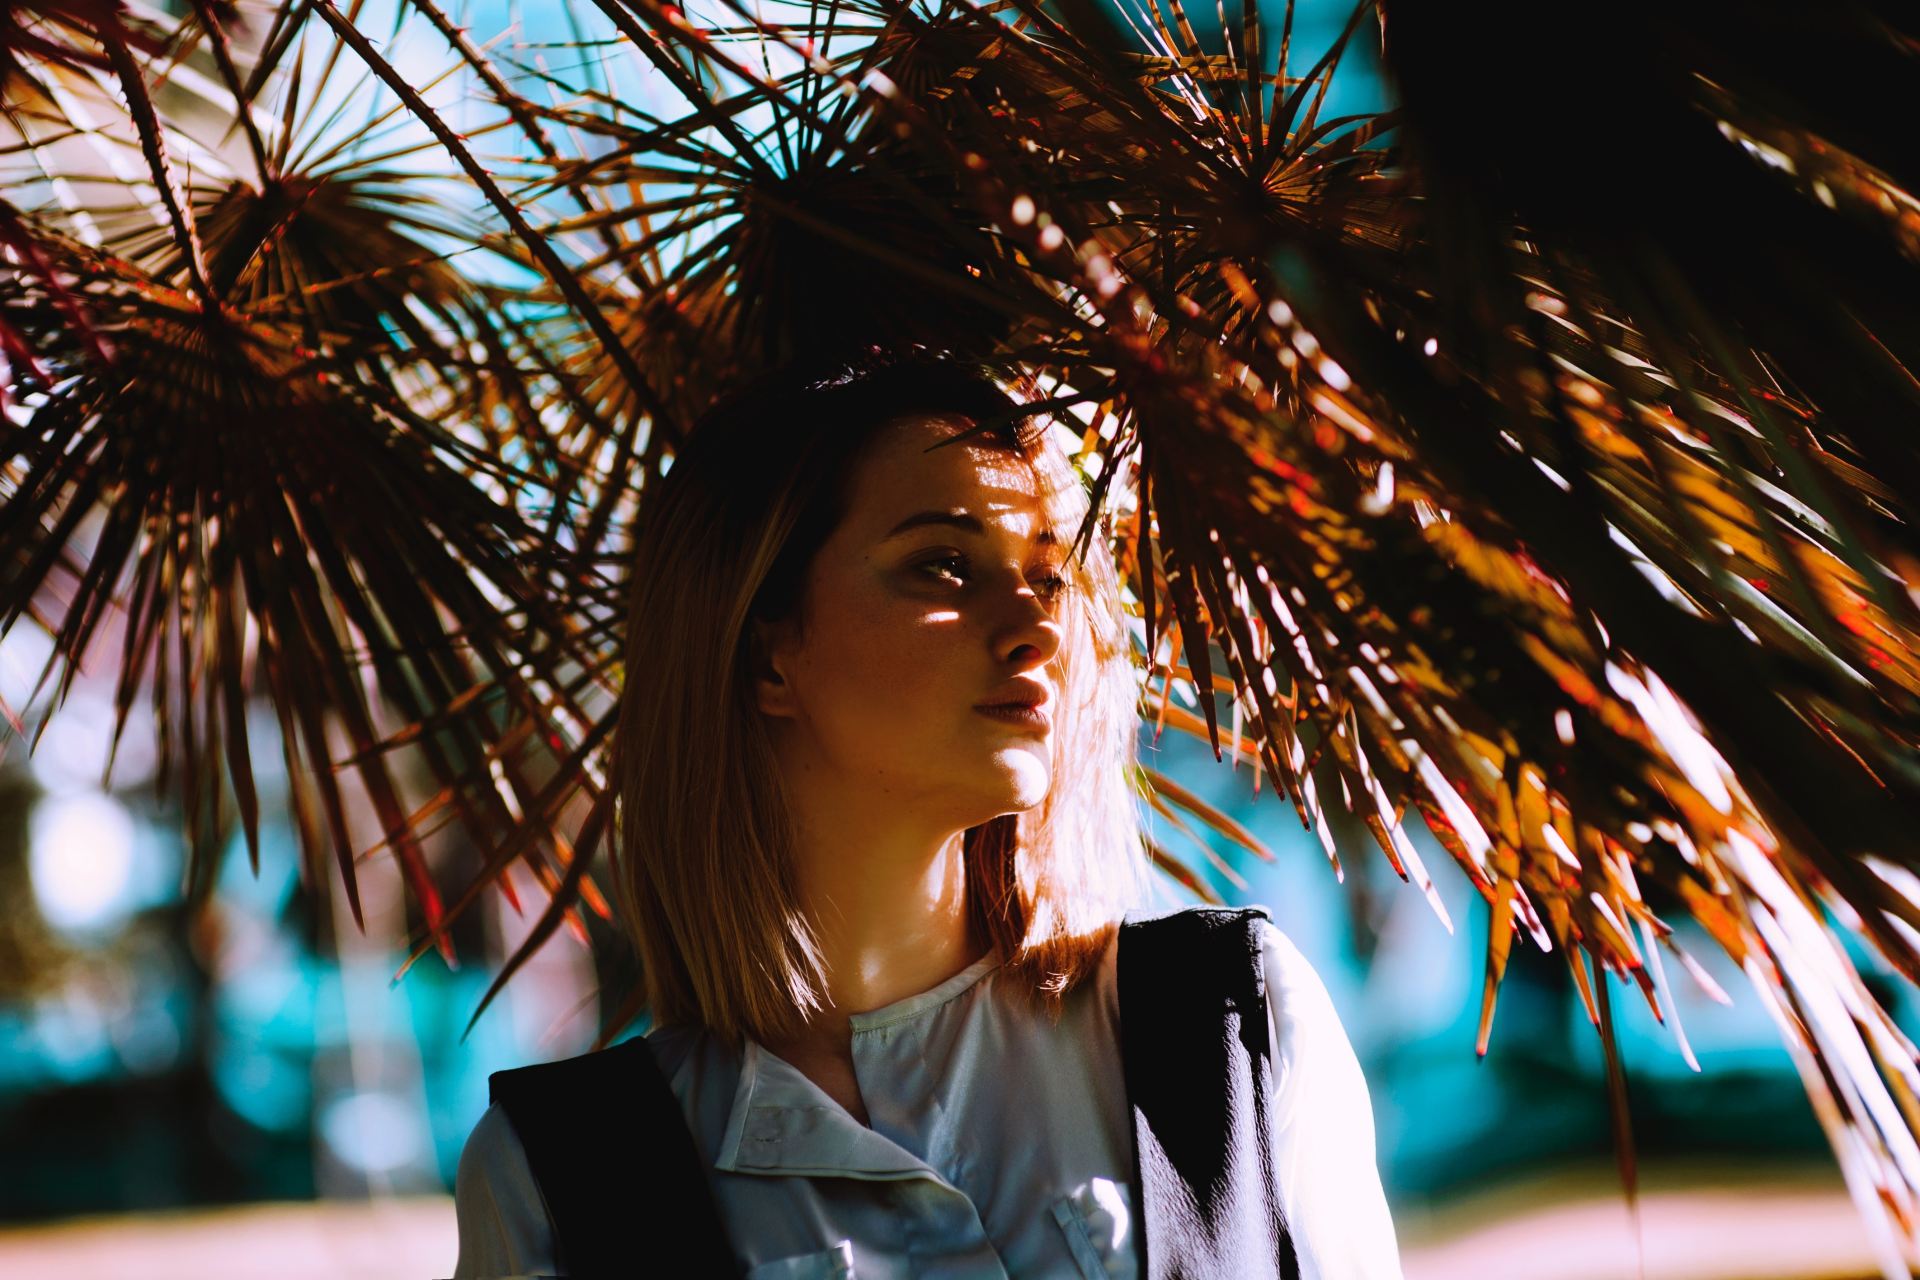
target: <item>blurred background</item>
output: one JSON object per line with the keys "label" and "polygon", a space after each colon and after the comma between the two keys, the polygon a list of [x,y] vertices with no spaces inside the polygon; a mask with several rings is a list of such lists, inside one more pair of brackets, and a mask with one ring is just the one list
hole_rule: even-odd
{"label": "blurred background", "polygon": [[[531,880],[519,882],[521,907],[494,893],[462,917],[455,968],[430,953],[396,983],[406,929],[392,860],[374,855],[360,869],[367,931],[351,926],[334,867],[303,868],[275,787],[279,723],[262,707],[249,728],[264,814],[257,868],[236,833],[207,912],[196,921],[183,910],[181,815],[167,807],[141,710],[115,747],[110,680],[82,678],[34,746],[7,736],[0,762],[0,1277],[447,1277],[456,1259],[451,1187],[463,1140],[486,1106],[488,1072],[583,1052],[599,1025],[595,952],[614,953],[612,937],[557,934],[463,1037],[469,1017],[546,898]],[[1722,1005],[1675,967],[1673,1001],[1698,1070],[1632,989],[1614,988],[1638,1157],[1639,1213],[1630,1213],[1614,1157],[1601,1049],[1561,961],[1517,939],[1485,1059],[1475,1054],[1487,907],[1412,816],[1409,828],[1453,924],[1450,933],[1418,890],[1398,881],[1358,822],[1335,830],[1344,884],[1285,802],[1187,736],[1142,734],[1142,756],[1248,828],[1278,854],[1269,865],[1222,841],[1208,854],[1159,823],[1155,835],[1200,868],[1226,901],[1264,903],[1325,978],[1371,1083],[1381,1165],[1410,1280],[1464,1277],[1670,1277],[1833,1280],[1875,1274],[1864,1233],[1774,1022],[1717,948],[1679,923],[1680,940],[1731,999]],[[47,708],[30,700],[51,646],[25,622],[0,641],[0,696],[33,735]],[[1385,96],[1363,39],[1337,81],[1326,115],[1379,109]],[[512,4],[477,4],[462,17],[487,35],[520,21],[518,40],[568,39]],[[1854,959],[1910,1035],[1920,1035],[1913,994],[1861,950]],[[1302,6],[1298,46],[1329,43],[1348,10],[1326,3]],[[448,884],[464,883],[462,850],[440,847]],[[422,69],[439,66],[444,44],[419,52]],[[457,75],[440,86],[455,102],[464,90]]]}

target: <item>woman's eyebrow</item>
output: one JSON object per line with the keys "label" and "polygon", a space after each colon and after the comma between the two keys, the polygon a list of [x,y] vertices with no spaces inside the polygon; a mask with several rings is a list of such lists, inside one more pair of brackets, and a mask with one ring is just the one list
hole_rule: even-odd
{"label": "woman's eyebrow", "polygon": [[[963,510],[925,510],[906,517],[889,531],[881,540],[885,542],[918,528],[929,526],[955,527],[982,536],[987,531],[979,518]],[[1043,529],[1032,540],[1037,546],[1056,546],[1057,540],[1051,532]]]}

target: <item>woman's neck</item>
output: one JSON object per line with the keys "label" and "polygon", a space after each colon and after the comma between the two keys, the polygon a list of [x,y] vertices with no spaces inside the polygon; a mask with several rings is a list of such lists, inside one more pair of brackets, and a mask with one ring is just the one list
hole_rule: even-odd
{"label": "woman's neck", "polygon": [[[842,824],[815,824],[798,822],[795,857],[800,903],[810,916],[822,953],[827,977],[826,1007],[788,1047],[803,1045],[840,1051],[850,1042],[850,1014],[874,1010],[937,985],[982,958],[990,942],[972,927],[968,906],[962,832],[917,838],[899,828],[872,821],[865,831]],[[831,836],[810,837],[809,832],[833,831]]]}
{"label": "woman's neck", "polygon": [[837,840],[832,847],[806,841],[796,851],[800,899],[814,926],[827,974],[826,1007],[794,1034],[764,1041],[764,1047],[794,1066],[863,1125],[871,1123],[853,1063],[851,1014],[874,1010],[936,986],[978,960],[987,948],[970,927],[961,834],[916,854],[907,845],[879,846]]}
{"label": "woman's neck", "polygon": [[872,786],[854,787],[805,757],[785,761],[782,792],[792,821],[796,897],[814,929],[826,982],[822,1008],[792,1034],[762,1040],[763,1046],[802,1072],[861,1123],[870,1123],[853,1063],[851,1015],[880,1008],[936,986],[981,959],[990,941],[972,926],[964,853],[964,824],[917,811],[913,804]]}

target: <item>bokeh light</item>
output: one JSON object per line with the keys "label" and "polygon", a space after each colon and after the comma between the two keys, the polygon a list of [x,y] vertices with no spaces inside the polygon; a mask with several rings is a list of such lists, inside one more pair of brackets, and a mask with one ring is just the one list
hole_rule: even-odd
{"label": "bokeh light", "polygon": [[133,908],[135,828],[131,814],[111,796],[96,792],[50,795],[35,805],[30,823],[30,866],[35,899],[45,920],[59,930],[80,934],[103,932],[121,923]]}

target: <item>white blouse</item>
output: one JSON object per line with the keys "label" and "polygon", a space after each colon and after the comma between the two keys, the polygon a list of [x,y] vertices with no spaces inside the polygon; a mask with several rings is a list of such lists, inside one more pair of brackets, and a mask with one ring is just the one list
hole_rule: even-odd
{"label": "white blouse", "polygon": [[[999,949],[927,991],[851,1017],[853,1066],[872,1126],[866,1127],[798,1070],[748,1037],[737,1055],[699,1027],[660,1028],[648,1037],[711,1173],[717,1207],[747,1280],[921,1280],[1006,1280],[1010,1277],[1138,1278],[1132,1231],[1131,1134],[1118,1045],[1117,945],[1109,944],[1095,978],[1070,993],[1058,1026],[1021,1006],[1001,982]],[[1271,1139],[1302,1280],[1401,1280],[1397,1240],[1376,1167],[1374,1125],[1366,1081],[1320,977],[1281,929],[1260,923],[1275,1057]],[[452,1280],[516,1280],[563,1275],[554,1261],[553,1230],[522,1148],[502,1108],[495,1104],[477,1122],[458,1162],[455,1195],[460,1251]]]}

